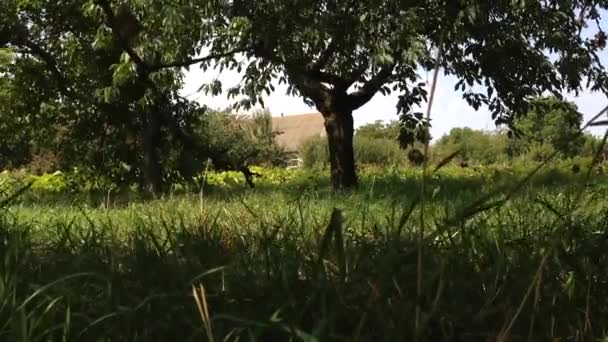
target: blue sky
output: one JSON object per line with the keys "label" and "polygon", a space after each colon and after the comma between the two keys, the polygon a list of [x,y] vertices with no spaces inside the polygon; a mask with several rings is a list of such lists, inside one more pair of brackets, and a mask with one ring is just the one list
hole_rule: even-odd
{"label": "blue sky", "polygon": [[[458,79],[451,76],[447,77],[440,74],[432,111],[432,124],[431,133],[434,138],[438,138],[456,127],[470,127],[476,129],[492,130],[496,128],[487,109],[481,107],[477,112],[464,101],[461,94],[453,89]],[[194,65],[185,76],[185,84],[181,94],[213,108],[225,108],[232,103],[224,94],[215,97],[207,96],[196,91],[203,82],[208,82],[217,77],[223,84],[224,90],[239,83],[242,75],[234,71],[225,71],[218,75],[217,71],[212,70],[204,72]],[[394,93],[388,96],[378,94],[369,102],[353,113],[356,127],[378,120],[392,120],[397,118],[395,106],[398,94]],[[264,97],[266,108],[270,110],[273,115],[289,115],[316,112],[316,109],[309,107],[299,98],[285,95],[286,87],[275,82],[275,92],[269,96]],[[573,101],[584,115],[586,121],[595,115],[608,104],[608,100],[605,94],[586,91],[576,96],[572,94],[565,94],[567,99]],[[595,134],[602,134],[603,130],[598,127],[590,131]],[[608,54],[602,53],[602,61],[608,61]],[[423,74],[423,81],[427,78],[427,74]],[[427,79],[433,79],[430,72]],[[423,107],[426,112],[426,104]]]}

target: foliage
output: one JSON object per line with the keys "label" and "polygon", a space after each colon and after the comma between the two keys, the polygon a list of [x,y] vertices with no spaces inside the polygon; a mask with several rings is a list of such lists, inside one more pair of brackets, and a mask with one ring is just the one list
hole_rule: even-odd
{"label": "foliage", "polygon": [[486,165],[500,162],[506,159],[506,151],[507,137],[505,133],[501,132],[488,132],[476,130],[466,127],[464,128],[454,128],[447,134],[438,139],[433,145],[434,154],[436,159],[441,159],[447,157],[458,150],[458,160],[472,162],[478,164],[482,164]]}
{"label": "foliage", "polygon": [[[390,92],[392,82],[402,94],[399,109],[405,114],[410,114],[411,105],[425,96],[417,83],[416,66],[432,68],[433,61],[428,48],[443,42],[445,72],[461,79],[457,86],[474,107],[487,103],[499,121],[505,119],[498,116],[507,109],[519,111],[524,108],[527,100],[544,92],[564,89],[577,90],[582,86],[581,75],[588,73],[594,89],[604,89],[603,66],[593,56],[605,46],[605,34],[599,29],[583,39],[579,34],[583,27],[596,20],[605,4],[570,0],[567,6],[556,6],[546,3],[506,2],[493,7],[484,1],[473,1],[466,4],[437,1],[410,3],[390,1],[381,6],[372,1],[355,1],[338,6],[334,1],[323,1],[313,6],[307,1],[294,1],[288,6],[274,0],[266,0],[253,3],[235,2],[231,20],[244,31],[242,39],[261,43],[251,52],[266,62],[250,61],[242,87],[230,89],[229,94],[250,96],[242,104],[255,104],[261,98],[261,92],[251,92],[251,88],[271,91],[269,83],[273,76],[284,73],[281,79],[290,83],[289,92],[299,94],[312,104],[320,106],[318,98],[331,91],[330,87],[322,86],[321,82],[332,85],[335,92],[345,91],[353,84],[360,86],[349,98],[353,107],[364,104],[378,91]],[[545,50],[552,50],[558,58],[552,68]],[[475,93],[471,87],[475,84],[489,88],[487,93]],[[234,60],[221,65],[242,69],[242,65]]]}
{"label": "foliage", "polygon": [[[364,134],[360,136],[356,136],[354,142],[354,152],[358,162],[361,165],[374,165],[387,167],[393,165],[400,165],[404,163],[406,153],[400,147],[397,141],[384,138],[371,138]],[[304,167],[310,168],[319,167],[326,167],[329,162],[329,158],[327,138],[316,137],[310,139],[303,144],[301,152]]]}
{"label": "foliage", "polygon": [[355,156],[358,162],[363,165],[369,164],[387,167],[394,165],[400,165],[404,163],[405,159],[405,152],[400,147],[397,141],[385,138],[380,139],[376,139],[358,136],[359,137],[355,137],[354,146]]}
{"label": "foliage", "polygon": [[286,161],[286,152],[274,142],[276,133],[272,131],[271,114],[267,111],[262,112],[256,112],[251,115],[239,115],[228,112],[212,112],[208,114],[198,127],[197,135],[201,142],[201,145],[206,146],[209,156],[218,170],[237,170],[241,167],[252,165],[258,165],[275,166],[284,165]]}
{"label": "foliage", "polygon": [[608,160],[608,146],[602,145],[601,140],[597,137],[593,135],[589,134],[585,134],[583,137],[584,142],[582,145],[580,155],[588,157],[593,157],[599,150],[601,160],[604,161]]}
{"label": "foliage", "polygon": [[358,137],[362,137],[370,139],[386,139],[396,141],[398,140],[399,136],[400,127],[398,121],[391,121],[387,123],[381,120],[374,121],[376,122],[366,124],[361,126],[356,129],[355,134]]}
{"label": "foliage", "polygon": [[521,159],[527,161],[541,162],[547,160],[550,156],[554,154],[555,149],[552,145],[546,144],[537,143],[535,144],[530,144],[525,154],[521,155]]}
{"label": "foliage", "polygon": [[583,116],[578,111],[577,107],[572,103],[559,100],[553,97],[538,98],[531,102],[530,110],[523,116],[517,118],[513,124],[516,134],[509,140],[507,148],[509,155],[514,156],[528,152],[536,146],[544,144],[550,146],[555,150],[560,151],[560,154],[566,157],[571,157],[580,154],[585,140],[580,132]]}
{"label": "foliage", "polygon": [[418,149],[414,148],[412,148],[408,151],[407,156],[408,160],[412,166],[421,166],[424,164],[425,158],[424,154]]}
{"label": "foliage", "polygon": [[[133,1],[91,0],[74,2],[66,1],[20,1],[10,0],[2,3],[0,25],[0,48],[6,47],[19,52],[13,63],[3,63],[0,72],[11,81],[0,85],[0,97],[10,96],[7,107],[0,112],[6,127],[8,139],[14,146],[8,155],[23,156],[24,160],[0,161],[7,167],[18,167],[37,157],[38,151],[50,152],[57,156],[63,169],[77,167],[94,175],[102,174],[115,182],[129,185],[134,182],[155,188],[153,192],[161,191],[162,183],[189,177],[183,171],[183,156],[195,150],[188,128],[204,110],[178,96],[182,81],[181,67],[199,64],[204,67],[216,58],[213,38],[222,27],[221,21],[209,20],[215,16],[215,6],[201,8],[201,2],[178,1],[166,6],[154,1]],[[209,48],[211,56],[193,58],[205,48]],[[200,23],[196,25],[182,25],[186,21]],[[19,148],[24,154],[11,153]]]}
{"label": "foliage", "polygon": [[326,138],[320,137],[314,137],[309,139],[303,143],[300,152],[300,157],[303,162],[303,166],[306,168],[316,168],[320,167],[324,168],[328,165],[329,157],[329,152],[327,143]]}

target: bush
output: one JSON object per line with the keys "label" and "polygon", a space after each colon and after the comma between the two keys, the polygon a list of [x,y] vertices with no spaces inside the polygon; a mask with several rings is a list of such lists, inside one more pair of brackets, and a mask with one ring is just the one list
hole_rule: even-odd
{"label": "bush", "polygon": [[[405,158],[406,154],[399,146],[397,141],[386,139],[377,139],[365,137],[354,137],[354,146],[355,160],[360,165],[400,165],[405,163]],[[316,137],[308,140],[304,143],[300,152],[300,157],[302,158],[304,167],[309,168],[322,168],[327,167],[329,160],[329,152],[326,138],[322,137]]]}
{"label": "bush", "polygon": [[522,155],[522,159],[527,160],[531,160],[537,162],[541,162],[547,160],[555,151],[552,145],[546,144],[532,144],[526,153]]}
{"label": "bush", "polygon": [[457,151],[460,151],[457,161],[462,162],[471,162],[475,164],[489,165],[499,162],[507,158],[505,152],[507,141],[506,135],[500,132],[487,132],[464,127],[466,128],[453,128],[450,132],[439,139],[434,145],[435,156],[439,161]]}
{"label": "bush", "polygon": [[303,143],[300,153],[300,157],[302,160],[304,168],[323,168],[327,167],[329,159],[329,152],[327,143],[327,139],[324,137],[315,137],[310,139]]}
{"label": "bush", "polygon": [[403,164],[405,160],[405,153],[399,146],[398,142],[394,140],[384,139],[376,139],[360,137],[355,137],[354,141],[355,157],[356,161],[361,164],[378,165],[390,165]]}
{"label": "bush", "polygon": [[538,145],[548,145],[554,150],[558,150],[561,157],[572,157],[580,154],[585,141],[585,137],[579,133],[583,118],[582,114],[578,110],[575,104],[571,102],[563,101],[553,97],[544,97],[531,100],[529,112],[522,116],[518,116],[514,118],[513,126],[518,134],[515,134],[508,142],[508,149],[511,156],[515,156],[525,154],[535,149],[538,151]]}
{"label": "bush", "polygon": [[240,116],[225,112],[211,112],[206,115],[197,133],[201,144],[207,147],[206,155],[212,159],[214,167],[221,170],[228,169],[237,169],[238,167],[251,165],[282,166],[286,163],[287,157],[285,151],[275,143],[275,135],[272,131],[270,112],[255,113],[251,116]]}

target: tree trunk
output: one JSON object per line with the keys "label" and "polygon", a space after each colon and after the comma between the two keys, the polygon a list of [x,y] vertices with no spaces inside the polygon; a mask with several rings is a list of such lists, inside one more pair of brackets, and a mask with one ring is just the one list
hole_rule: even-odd
{"label": "tree trunk", "polygon": [[160,160],[159,151],[161,136],[161,123],[157,113],[153,111],[144,114],[143,147],[143,155],[144,159],[143,172],[145,190],[156,196],[162,192],[162,186],[163,182],[162,177],[162,166]]}
{"label": "tree trunk", "polygon": [[354,126],[352,112],[348,111],[341,112],[334,111],[326,113],[323,113],[328,141],[331,172],[331,179],[333,190],[341,190],[355,188],[358,186],[358,181],[355,166],[353,142]]}

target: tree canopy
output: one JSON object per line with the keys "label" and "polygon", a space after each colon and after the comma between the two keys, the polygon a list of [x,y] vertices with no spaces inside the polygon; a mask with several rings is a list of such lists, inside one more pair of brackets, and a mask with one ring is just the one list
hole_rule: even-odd
{"label": "tree canopy", "polygon": [[375,121],[361,126],[356,129],[355,134],[358,137],[363,137],[373,139],[387,139],[397,141],[399,137],[400,127],[399,122],[396,121],[384,122],[380,120]]}
{"label": "tree canopy", "polygon": [[515,155],[524,153],[535,145],[547,145],[558,151],[564,156],[569,157],[579,154],[585,142],[585,138],[580,130],[581,128],[583,117],[574,104],[566,101],[561,101],[553,97],[546,97],[533,100],[530,105],[530,110],[524,115],[516,118],[513,125],[517,133],[509,140],[508,148],[509,154]]}
{"label": "tree canopy", "polygon": [[500,131],[494,132],[485,132],[466,127],[462,128],[454,128],[447,134],[439,138],[433,147],[435,153],[444,158],[458,151],[458,159],[464,163],[472,162],[484,164],[490,164],[495,163],[507,157],[505,153],[506,145],[508,140],[507,135]]}

